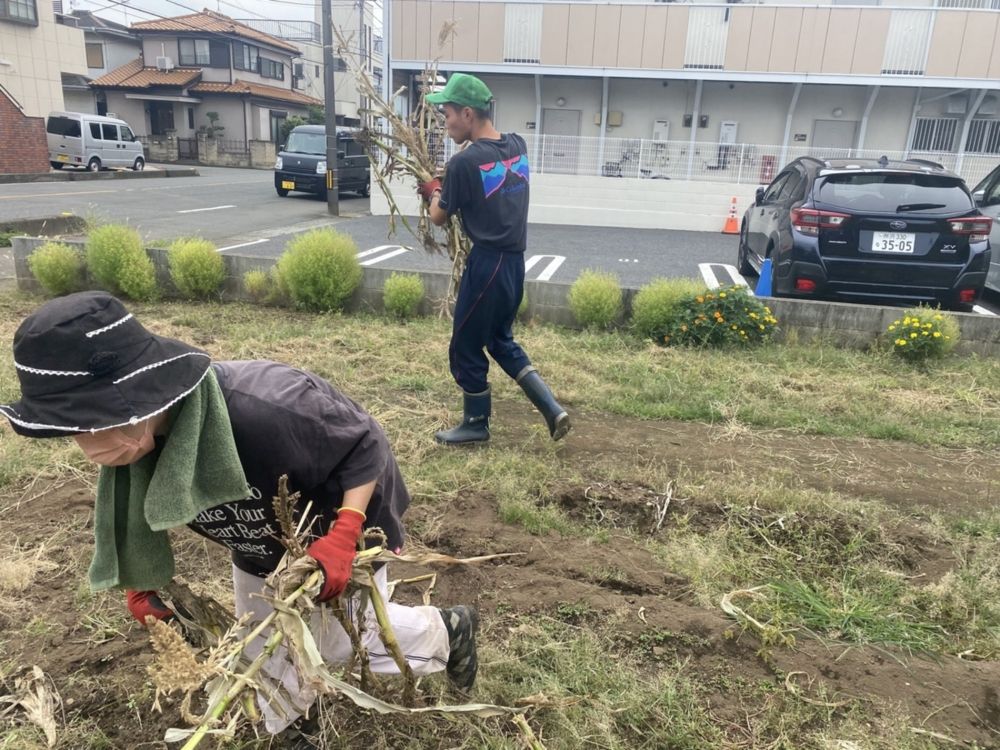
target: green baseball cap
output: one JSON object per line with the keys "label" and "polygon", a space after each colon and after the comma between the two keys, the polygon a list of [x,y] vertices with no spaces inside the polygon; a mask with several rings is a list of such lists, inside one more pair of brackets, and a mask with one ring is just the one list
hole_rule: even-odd
{"label": "green baseball cap", "polygon": [[443,104],[450,103],[475,109],[488,109],[493,99],[493,95],[485,83],[475,76],[461,73],[454,73],[448,80],[443,90],[426,96],[426,102],[433,104]]}

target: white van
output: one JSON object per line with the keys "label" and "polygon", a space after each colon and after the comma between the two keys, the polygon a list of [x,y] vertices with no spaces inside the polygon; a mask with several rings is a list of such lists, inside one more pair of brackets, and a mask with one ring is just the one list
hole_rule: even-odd
{"label": "white van", "polygon": [[92,114],[67,112],[52,112],[48,117],[46,129],[50,162],[53,168],[60,169],[65,165],[82,166],[95,173],[103,168],[124,167],[138,171],[143,169],[145,165],[143,146],[134,135],[128,124],[119,119]]}

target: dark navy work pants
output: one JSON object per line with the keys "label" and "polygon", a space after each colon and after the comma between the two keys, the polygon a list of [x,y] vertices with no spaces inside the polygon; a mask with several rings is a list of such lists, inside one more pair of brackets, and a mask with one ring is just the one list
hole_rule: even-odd
{"label": "dark navy work pants", "polygon": [[531,361],[513,337],[512,327],[523,293],[525,270],[523,253],[508,253],[473,247],[461,280],[454,313],[453,333],[449,350],[450,368],[455,381],[466,393],[481,393],[487,389],[489,363],[483,351],[484,346],[492,357],[510,377],[515,378]]}

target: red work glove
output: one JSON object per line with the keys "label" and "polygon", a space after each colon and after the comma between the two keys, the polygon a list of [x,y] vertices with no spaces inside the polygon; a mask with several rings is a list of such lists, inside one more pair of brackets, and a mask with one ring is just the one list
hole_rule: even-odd
{"label": "red work glove", "polygon": [[133,617],[142,625],[146,626],[145,617],[151,615],[159,620],[168,621],[174,617],[174,612],[165,605],[159,597],[157,591],[144,591],[126,590],[126,599],[128,608]]}
{"label": "red work glove", "polygon": [[352,573],[352,564],[356,556],[358,539],[361,535],[365,515],[359,511],[342,508],[339,512],[336,520],[326,535],[309,546],[307,553],[317,561],[324,575],[324,583],[318,598],[321,603],[340,595],[344,591]]}
{"label": "red work glove", "polygon": [[425,202],[430,203],[434,192],[442,190],[442,184],[439,178],[435,178],[430,181],[419,183],[417,189],[418,194],[422,197]]}

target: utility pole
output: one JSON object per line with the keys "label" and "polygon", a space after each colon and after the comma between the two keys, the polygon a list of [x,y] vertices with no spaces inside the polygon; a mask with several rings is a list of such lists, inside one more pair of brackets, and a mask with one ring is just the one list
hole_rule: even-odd
{"label": "utility pole", "polygon": [[326,148],[326,181],[328,214],[339,217],[339,193],[337,171],[338,144],[336,126],[335,62],[333,51],[332,12],[331,0],[322,0],[322,34],[324,65],[325,118]]}

